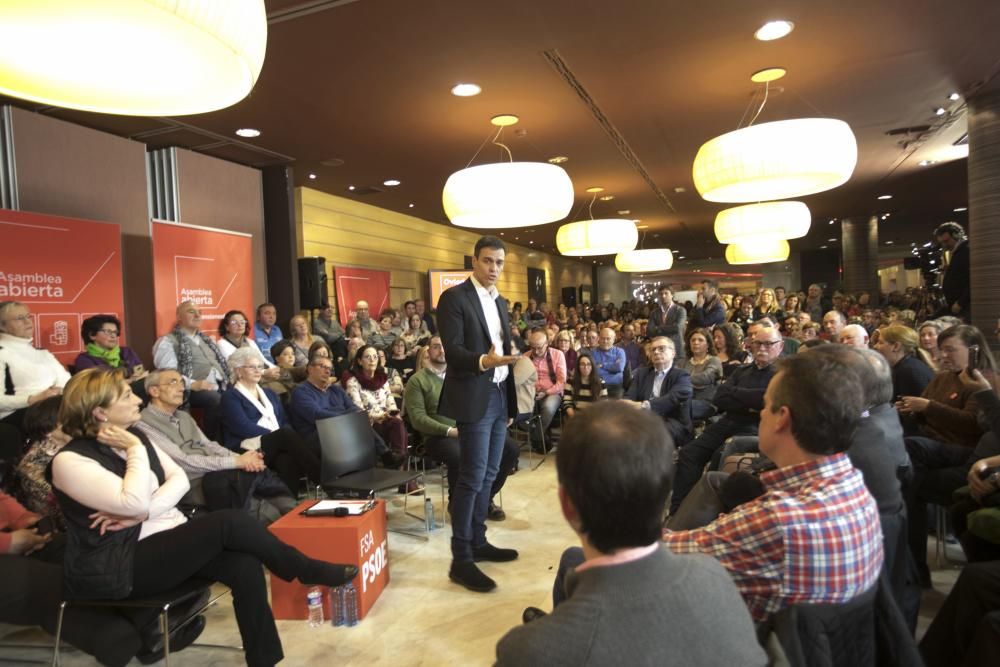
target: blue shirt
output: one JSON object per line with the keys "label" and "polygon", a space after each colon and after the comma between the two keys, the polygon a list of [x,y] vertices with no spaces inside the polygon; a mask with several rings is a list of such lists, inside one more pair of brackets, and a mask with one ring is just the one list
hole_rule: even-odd
{"label": "blue shirt", "polygon": [[277,342],[283,339],[283,334],[280,328],[276,325],[272,326],[269,334],[264,331],[258,322],[254,324],[254,339],[265,358],[272,363],[276,362],[271,355],[271,347]]}
{"label": "blue shirt", "polygon": [[315,436],[317,431],[315,423],[318,419],[340,416],[349,412],[361,411],[345,391],[337,384],[331,385],[324,391],[317,388],[311,382],[306,381],[294,388],[291,393],[288,409],[290,419],[293,429],[306,439]]}
{"label": "blue shirt", "polygon": [[590,354],[592,358],[597,371],[605,385],[610,386],[619,386],[623,384],[623,372],[627,363],[625,351],[618,347],[613,347],[608,350],[604,350],[598,347],[590,350]]}

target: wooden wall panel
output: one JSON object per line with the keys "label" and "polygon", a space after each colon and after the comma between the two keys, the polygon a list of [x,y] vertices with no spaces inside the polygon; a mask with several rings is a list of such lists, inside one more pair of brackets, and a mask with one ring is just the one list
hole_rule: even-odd
{"label": "wooden wall panel", "polygon": [[[428,298],[428,269],[462,269],[465,255],[471,255],[480,233],[441,225],[355,201],[302,187],[296,189],[296,207],[300,244],[300,256],[324,256],[327,261],[331,302],[335,304],[335,289],[332,283],[334,266],[349,266],[389,270],[392,305],[398,308],[406,298]],[[546,271],[546,287],[549,304],[558,304],[561,288],[591,283],[591,265],[508,243],[506,265],[499,284],[500,292],[511,301],[527,302],[527,267],[540,268]]]}

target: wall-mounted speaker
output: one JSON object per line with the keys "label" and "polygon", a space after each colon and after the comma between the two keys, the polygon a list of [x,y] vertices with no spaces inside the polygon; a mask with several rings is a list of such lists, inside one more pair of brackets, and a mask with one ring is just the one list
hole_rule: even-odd
{"label": "wall-mounted speaker", "polygon": [[320,308],[322,304],[328,300],[328,284],[326,272],[326,259],[322,257],[303,257],[298,259],[300,309],[315,309]]}

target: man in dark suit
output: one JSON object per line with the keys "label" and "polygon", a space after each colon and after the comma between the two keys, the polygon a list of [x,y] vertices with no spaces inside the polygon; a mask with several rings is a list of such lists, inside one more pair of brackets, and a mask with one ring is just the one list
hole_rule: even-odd
{"label": "man in dark suit", "polygon": [[651,410],[663,419],[675,443],[679,446],[691,439],[692,427],[690,402],[693,394],[693,386],[688,372],[673,366],[675,354],[673,341],[665,336],[657,336],[650,341],[648,350],[652,366],[640,367],[634,374],[630,385],[625,395],[625,399],[633,401],[642,408]]}
{"label": "man in dark suit", "polygon": [[684,348],[681,341],[684,335],[687,321],[687,312],[683,306],[674,303],[672,290],[666,286],[659,288],[659,304],[651,313],[647,327],[647,335],[651,338],[658,336],[666,336],[673,342],[676,359],[684,359]]}
{"label": "man in dark suit", "polygon": [[472,591],[485,592],[495,589],[496,583],[476,566],[477,561],[503,562],[517,559],[517,550],[498,548],[487,542],[485,522],[489,506],[491,486],[499,470],[508,425],[517,412],[514,382],[509,366],[517,360],[511,353],[507,301],[497,293],[496,283],[503,269],[506,249],[502,239],[485,235],[475,245],[471,277],[461,284],[446,290],[440,298],[437,311],[438,324],[448,362],[438,413],[456,420],[460,445],[460,468],[457,488],[452,491],[452,562],[448,577]]}
{"label": "man in dark suit", "polygon": [[944,249],[950,252],[950,258],[942,282],[942,287],[947,304],[947,309],[938,315],[951,315],[959,317],[966,321],[970,320],[970,278],[969,247],[965,231],[962,226],[954,222],[945,222],[935,230],[935,238]]}

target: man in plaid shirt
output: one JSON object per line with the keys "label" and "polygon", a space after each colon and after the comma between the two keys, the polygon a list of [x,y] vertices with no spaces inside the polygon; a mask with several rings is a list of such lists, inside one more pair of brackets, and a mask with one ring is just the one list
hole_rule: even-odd
{"label": "man in plaid shirt", "polygon": [[782,359],[765,395],[759,430],[760,449],[778,468],[760,475],[765,494],[734,509],[703,528],[686,531],[664,531],[663,541],[676,553],[699,552],[714,556],[730,572],[756,623],[766,622],[773,614],[790,605],[847,602],[876,584],[883,560],[882,538],[877,505],[865,486],[862,473],[854,468],[845,453],[864,408],[862,387],[851,369],[823,355],[806,354]]}

